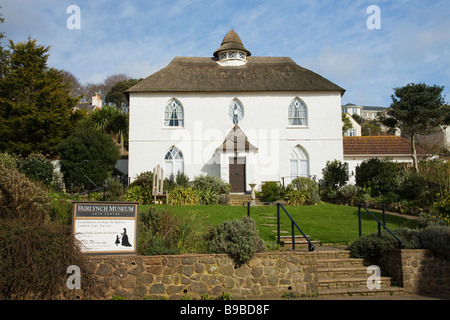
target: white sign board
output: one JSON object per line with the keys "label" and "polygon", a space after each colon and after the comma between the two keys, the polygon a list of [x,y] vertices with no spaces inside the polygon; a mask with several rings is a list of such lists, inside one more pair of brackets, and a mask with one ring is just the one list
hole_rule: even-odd
{"label": "white sign board", "polygon": [[81,252],[95,254],[136,254],[137,250],[137,239],[138,203],[122,202],[73,202],[73,231],[75,238],[81,242]]}

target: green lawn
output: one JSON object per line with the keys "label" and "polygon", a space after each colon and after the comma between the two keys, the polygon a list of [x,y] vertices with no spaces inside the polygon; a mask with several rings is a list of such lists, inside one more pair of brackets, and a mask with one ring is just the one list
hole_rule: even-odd
{"label": "green lawn", "polygon": [[[336,205],[325,203],[312,206],[286,206],[287,210],[297,223],[302,230],[314,240],[318,240],[322,243],[333,244],[331,243],[347,244],[358,238],[358,209],[354,207]],[[158,207],[169,209],[175,215],[194,215],[199,226],[207,230],[208,226],[214,225],[218,225],[227,220],[236,218],[240,218],[247,215],[247,208],[241,206],[237,207],[218,205],[190,206],[178,206],[158,205]],[[259,206],[257,207],[251,207],[250,215],[257,223],[260,236],[266,241],[276,241],[276,233],[272,230],[276,230],[276,226],[268,226],[265,224],[276,224],[277,206]],[[386,215],[386,225],[391,230],[395,230],[402,226],[413,228],[417,226],[416,222],[405,218],[391,215]],[[362,217],[362,229],[363,235],[375,232],[377,232],[377,223],[367,213],[363,212]],[[291,226],[290,222],[286,214],[281,209],[281,230],[289,231],[290,235]],[[374,213],[381,222],[381,213]],[[145,210],[146,206],[141,206],[140,210]],[[301,233],[296,230],[296,235]]]}

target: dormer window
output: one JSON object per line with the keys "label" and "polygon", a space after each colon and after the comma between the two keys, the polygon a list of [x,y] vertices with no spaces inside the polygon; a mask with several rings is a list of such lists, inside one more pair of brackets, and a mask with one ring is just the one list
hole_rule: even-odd
{"label": "dormer window", "polygon": [[214,52],[214,57],[216,57],[218,61],[217,62],[222,66],[239,66],[243,65],[247,63],[247,57],[251,55],[251,54],[243,45],[241,40],[237,34],[232,30],[223,38],[221,47]]}
{"label": "dormer window", "polygon": [[220,53],[219,58],[220,61],[227,60],[237,60],[246,61],[246,55],[244,52],[236,51],[226,51]]}

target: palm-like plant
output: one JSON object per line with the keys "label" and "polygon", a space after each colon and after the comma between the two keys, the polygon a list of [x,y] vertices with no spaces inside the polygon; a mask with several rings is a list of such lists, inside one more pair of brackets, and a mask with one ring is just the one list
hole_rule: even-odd
{"label": "palm-like plant", "polygon": [[111,134],[114,138],[121,146],[121,154],[123,153],[124,145],[124,137],[128,132],[128,115],[122,112],[113,106],[104,106],[100,109],[95,110],[87,117],[82,119],[80,125],[84,127],[92,127],[101,132]]}

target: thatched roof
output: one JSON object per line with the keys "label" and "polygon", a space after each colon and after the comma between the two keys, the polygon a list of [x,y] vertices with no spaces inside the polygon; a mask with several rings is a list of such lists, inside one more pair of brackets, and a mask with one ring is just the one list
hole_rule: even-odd
{"label": "thatched roof", "polygon": [[229,92],[292,91],[299,92],[304,91],[339,92],[343,95],[345,90],[314,72],[299,66],[290,58],[286,57],[248,57],[246,64],[239,66],[220,66],[217,62],[217,58],[189,57],[175,57],[169,65],[139,82],[127,91],[127,93],[142,92]]}
{"label": "thatched roof", "polygon": [[214,52],[214,57],[218,57],[220,52],[226,50],[238,50],[246,52],[247,56],[250,56],[251,54],[244,46],[240,38],[237,33],[233,30],[231,30],[224,38],[221,44],[221,47]]}

